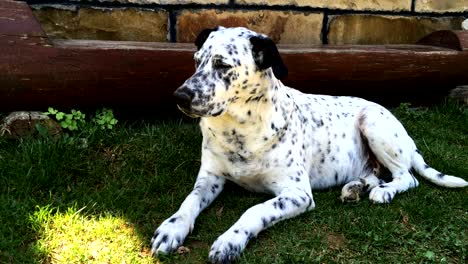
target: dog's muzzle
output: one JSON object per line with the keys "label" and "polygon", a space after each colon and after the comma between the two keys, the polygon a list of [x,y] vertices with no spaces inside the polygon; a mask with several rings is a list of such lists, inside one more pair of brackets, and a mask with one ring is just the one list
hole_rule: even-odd
{"label": "dog's muzzle", "polygon": [[175,91],[173,95],[175,96],[176,102],[178,106],[188,110],[191,108],[191,104],[195,94],[194,93],[194,92],[189,89],[185,86],[182,86]]}
{"label": "dog's muzzle", "polygon": [[173,95],[174,95],[178,108],[185,114],[192,117],[197,117],[196,113],[193,113],[193,109],[192,111],[191,106],[194,96],[195,96],[194,92],[189,89],[185,86],[181,86],[175,91]]}

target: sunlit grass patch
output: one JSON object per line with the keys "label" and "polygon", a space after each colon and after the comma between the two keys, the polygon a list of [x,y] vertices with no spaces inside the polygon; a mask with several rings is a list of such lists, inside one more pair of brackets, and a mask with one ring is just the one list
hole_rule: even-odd
{"label": "sunlit grass patch", "polygon": [[34,228],[39,235],[39,239],[35,243],[33,247],[37,254],[47,263],[154,263],[154,259],[151,256],[145,242],[140,240],[132,225],[122,218],[110,215],[92,216],[88,216],[82,213],[82,209],[78,210],[74,207],[70,207],[63,211],[46,206],[42,207],[38,207],[36,211],[30,215],[30,220]]}

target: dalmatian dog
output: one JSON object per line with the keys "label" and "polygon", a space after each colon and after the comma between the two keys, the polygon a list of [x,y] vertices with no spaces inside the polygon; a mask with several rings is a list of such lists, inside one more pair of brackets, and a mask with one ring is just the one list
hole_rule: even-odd
{"label": "dalmatian dog", "polygon": [[[195,52],[196,72],[174,93],[180,110],[191,117],[200,117],[200,125],[203,137],[201,165],[193,190],[183,202],[177,211],[157,228],[152,241],[152,254],[169,253],[177,249],[192,230],[196,219],[200,212],[212,203],[222,190],[227,179],[253,191],[269,193],[275,197],[249,208],[238,221],[215,241],[209,253],[209,260],[214,263],[229,263],[237,259],[249,241],[265,229],[281,221],[298,215],[315,208],[312,190],[344,185],[341,197],[342,201],[358,201],[366,192],[373,203],[390,203],[396,194],[418,186],[418,180],[412,175],[412,170],[435,184],[447,187],[468,187],[468,182],[460,178],[443,174],[426,164],[416,146],[399,121],[385,107],[359,98],[304,94],[283,84],[280,80],[287,75],[287,70],[273,41],[266,36],[243,28],[219,28],[202,30],[195,43],[199,51]],[[385,182],[379,178],[382,171],[390,172],[391,177]]]}

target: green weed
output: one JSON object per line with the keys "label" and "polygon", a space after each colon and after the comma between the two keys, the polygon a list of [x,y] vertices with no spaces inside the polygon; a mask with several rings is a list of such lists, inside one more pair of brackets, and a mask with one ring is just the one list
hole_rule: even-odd
{"label": "green weed", "polygon": [[[103,130],[110,130],[114,128],[118,121],[114,116],[113,111],[110,109],[104,108],[101,110],[96,111],[95,115],[91,120],[91,125],[87,123],[86,119],[86,115],[80,111],[72,109],[70,113],[61,112],[51,107],[49,107],[47,112],[44,112],[44,114],[50,116],[54,119],[60,124],[62,128],[67,130],[74,131],[87,128],[86,129],[94,132],[95,128],[94,125]],[[40,135],[45,133],[40,133],[45,129],[40,127],[38,128]]]}

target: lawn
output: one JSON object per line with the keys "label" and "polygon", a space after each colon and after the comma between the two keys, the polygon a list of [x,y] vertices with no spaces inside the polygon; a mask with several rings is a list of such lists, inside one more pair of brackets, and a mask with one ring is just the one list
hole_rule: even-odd
{"label": "lawn", "polygon": [[[200,163],[200,148],[201,136],[195,121],[153,121],[121,122],[111,131],[98,131],[91,133],[84,130],[59,139],[40,137],[17,140],[0,139],[0,263],[205,263],[211,243],[231,225],[248,208],[270,197],[266,195],[251,193],[229,183],[220,196],[198,219],[193,232],[183,244],[189,249],[188,253],[162,257],[158,260],[151,258],[149,251],[149,242],[155,228],[175,211],[192,188]],[[436,187],[419,177],[421,187],[399,195],[388,205],[373,205],[366,199],[356,204],[342,204],[339,200],[340,188],[313,193],[317,209],[278,224],[267,230],[251,241],[239,263],[423,263],[427,262],[456,263],[468,263],[468,189],[447,189]],[[468,109],[451,103],[444,103],[434,107],[413,109],[403,105],[393,111],[402,121],[415,140],[427,162],[446,173],[468,178]]]}

